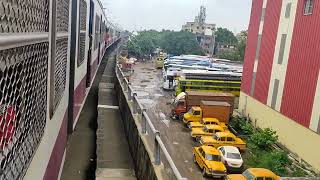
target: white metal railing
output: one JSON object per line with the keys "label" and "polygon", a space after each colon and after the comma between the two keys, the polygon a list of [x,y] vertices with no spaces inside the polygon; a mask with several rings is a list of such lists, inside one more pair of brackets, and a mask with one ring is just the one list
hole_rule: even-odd
{"label": "white metal railing", "polygon": [[141,126],[139,132],[144,136],[148,136],[147,129],[147,125],[151,131],[152,135],[154,135],[154,148],[153,153],[155,161],[154,164],[157,166],[161,164],[161,155],[160,157],[161,151],[163,154],[165,159],[169,164],[170,168],[171,168],[174,175],[178,180],[187,180],[187,178],[183,177],[176,166],[171,156],[165,146],[160,136],[160,132],[156,129],[146,112],[146,110],[139,101],[137,97],[137,94],[134,92],[130,82],[125,78],[125,76],[121,70],[121,69],[117,64],[116,69],[116,74],[124,93],[128,94],[127,95],[128,101],[132,101],[132,113],[135,114],[139,114],[141,118]]}

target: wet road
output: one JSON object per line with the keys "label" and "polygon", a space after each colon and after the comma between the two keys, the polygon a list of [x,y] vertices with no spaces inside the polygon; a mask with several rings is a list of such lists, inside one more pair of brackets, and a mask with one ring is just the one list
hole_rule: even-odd
{"label": "wet road", "polygon": [[190,135],[190,131],[180,122],[175,120],[170,119],[170,107],[169,103],[174,97],[174,91],[164,91],[162,88],[162,71],[154,68],[154,65],[151,61],[146,63],[139,63],[134,66],[135,71],[130,80],[132,84],[133,88],[141,102],[143,106],[147,109],[147,113],[158,131],[160,131],[162,140],[164,141],[165,145],[174,161],[177,167],[184,177],[186,177],[189,179],[203,179],[201,172],[197,165],[193,161],[192,148],[198,144],[193,141]]}

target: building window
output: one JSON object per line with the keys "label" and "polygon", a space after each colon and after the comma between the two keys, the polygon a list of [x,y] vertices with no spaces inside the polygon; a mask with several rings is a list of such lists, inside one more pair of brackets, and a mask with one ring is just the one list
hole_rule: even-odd
{"label": "building window", "polygon": [[261,21],[264,21],[265,18],[266,8],[263,8],[262,11],[261,17]]}
{"label": "building window", "polygon": [[288,3],[286,7],[285,16],[285,18],[289,18],[290,16],[292,3]]}
{"label": "building window", "polygon": [[197,26],[197,29],[199,29],[199,26]]}
{"label": "building window", "polygon": [[250,95],[253,96],[254,92],[255,84],[256,76],[256,72],[253,72],[252,80],[251,85]]}
{"label": "building window", "polygon": [[192,28],[191,31],[192,32],[193,32]]}
{"label": "building window", "polygon": [[313,8],[314,0],[305,0],[304,3],[304,15],[308,15],[312,14]]}
{"label": "building window", "polygon": [[261,46],[262,35],[260,34],[258,35],[258,39],[257,46],[255,56],[255,60],[258,60],[259,58]]}
{"label": "building window", "polygon": [[279,55],[278,60],[278,64],[282,64],[283,62],[285,48],[286,42],[287,34],[282,34],[280,45]]}
{"label": "building window", "polygon": [[277,97],[278,95],[279,81],[280,80],[276,79],[274,81],[273,91],[271,104],[271,108],[275,109],[276,107]]}

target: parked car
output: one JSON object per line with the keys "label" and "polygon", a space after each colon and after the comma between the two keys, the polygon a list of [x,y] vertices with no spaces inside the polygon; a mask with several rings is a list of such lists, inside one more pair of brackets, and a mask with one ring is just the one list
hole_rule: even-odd
{"label": "parked car", "polygon": [[222,162],[221,160],[221,156],[219,152],[216,148],[209,146],[202,146],[198,147],[194,147],[193,150],[193,158],[195,163],[198,164],[202,171],[203,176],[211,176],[217,178],[225,177],[227,174],[227,170],[225,166]]}
{"label": "parked car", "polygon": [[191,135],[196,141],[199,141],[202,136],[212,136],[216,133],[218,132],[222,132],[227,131],[220,126],[218,125],[207,125],[201,128],[192,128]]}
{"label": "parked car", "polygon": [[224,163],[228,170],[233,171],[237,170],[241,170],[243,166],[243,160],[239,151],[237,147],[231,146],[222,146],[218,148],[218,150],[220,153],[222,158],[222,162]]}
{"label": "parked car", "polygon": [[221,146],[234,146],[238,148],[239,150],[243,150],[243,152],[246,148],[246,143],[241,139],[235,136],[233,133],[229,132],[218,132],[211,136],[205,136],[201,137],[200,142],[203,145],[213,146],[213,147],[217,148]]}
{"label": "parked car", "polygon": [[227,180],[280,180],[280,177],[276,175],[276,174],[271,171],[267,169],[261,168],[249,168],[241,174],[235,174],[229,175],[227,176]]}
{"label": "parked car", "polygon": [[214,125],[218,125],[225,129],[228,129],[227,125],[225,123],[221,122],[216,118],[204,118],[199,122],[193,122],[189,123],[188,127],[191,129],[192,128],[201,128],[205,126],[206,125],[212,124]]}

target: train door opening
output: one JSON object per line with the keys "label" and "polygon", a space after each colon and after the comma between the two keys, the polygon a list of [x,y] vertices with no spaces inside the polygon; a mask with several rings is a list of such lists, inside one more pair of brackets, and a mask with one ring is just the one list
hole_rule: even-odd
{"label": "train door opening", "polygon": [[99,38],[98,53],[98,64],[99,64],[102,58],[101,55],[102,57],[101,50],[101,41],[102,37],[101,39],[102,35],[102,16],[101,14],[100,20],[99,27],[100,25],[99,30],[99,36],[100,34]]}
{"label": "train door opening", "polygon": [[89,22],[89,46],[88,51],[87,64],[87,68],[86,83],[86,87],[89,87],[91,83],[91,70],[92,52],[93,37],[93,33],[94,15],[94,4],[92,0],[90,0],[90,5]]}

